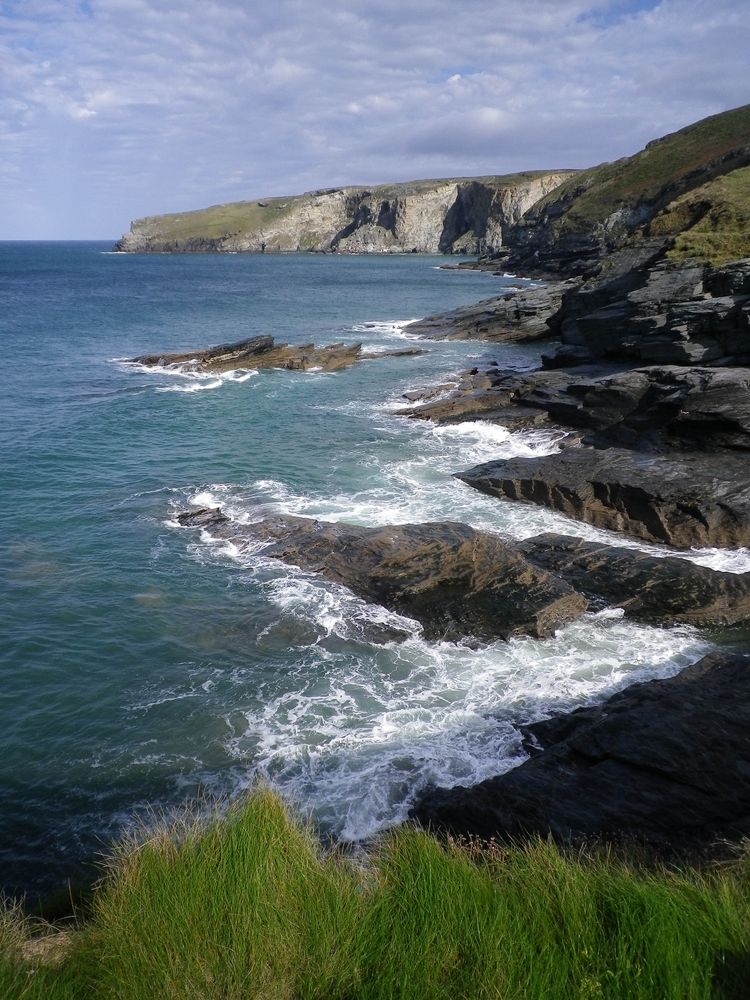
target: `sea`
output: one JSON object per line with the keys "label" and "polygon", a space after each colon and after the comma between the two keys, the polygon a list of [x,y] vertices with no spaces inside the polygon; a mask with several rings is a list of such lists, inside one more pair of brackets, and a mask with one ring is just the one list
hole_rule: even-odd
{"label": "sea", "polygon": [[[417,793],[428,784],[472,784],[524,761],[519,725],[602,699],[634,681],[671,675],[712,648],[717,639],[688,627],[657,628],[627,621],[616,611],[589,613],[545,641],[525,638],[485,645],[426,641],[418,625],[316,576],[176,524],[178,511],[219,505],[229,517],[246,522],[279,512],[368,526],[453,519],[517,540],[551,529],[622,544],[627,541],[536,507],[488,498],[453,478],[453,473],[492,458],[554,454],[562,435],[550,430],[515,433],[482,421],[442,427],[396,415],[407,390],[438,384],[489,356],[516,370],[537,366],[544,345],[420,342],[426,355],[370,360],[336,373],[241,369],[214,377],[175,367],[132,365],[125,359],[143,353],[192,349],[266,333],[289,343],[361,342],[374,351],[413,346],[408,321],[497,294],[527,280],[439,267],[446,258],[424,255],[135,255],[111,253],[111,243],[0,243],[0,339],[5,376],[0,399],[1,519],[0,882],[9,893],[45,894],[78,877],[134,824],[179,808],[186,800],[225,801],[262,781],[277,788],[318,825],[321,835],[356,847],[405,819]],[[750,553],[712,550],[686,556],[736,573],[750,569]]]}

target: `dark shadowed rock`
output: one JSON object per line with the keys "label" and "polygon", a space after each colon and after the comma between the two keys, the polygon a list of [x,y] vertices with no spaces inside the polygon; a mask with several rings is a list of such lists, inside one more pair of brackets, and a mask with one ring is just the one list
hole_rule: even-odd
{"label": "dark shadowed rock", "polygon": [[423,825],[461,835],[503,838],[550,833],[560,841],[583,838],[638,839],[666,852],[709,849],[718,838],[738,839],[750,835],[750,657],[714,653],[672,678],[632,686],[601,705],[527,727],[527,735],[541,750],[519,767],[470,788],[430,789],[420,797],[412,813]]}
{"label": "dark shadowed rock", "polygon": [[742,455],[696,455],[684,452],[666,456],[615,449],[574,448],[542,458],[521,458],[485,463],[456,476],[471,486],[493,496],[539,504],[598,527],[618,531],[640,538],[684,548],[696,546],[736,547],[750,544],[750,483],[747,461]]}
{"label": "dark shadowed rock", "polygon": [[498,342],[531,341],[549,338],[554,335],[546,320],[559,309],[564,291],[575,286],[575,282],[556,282],[542,286],[516,290],[441,314],[432,315],[410,324],[406,328],[409,334],[436,340],[481,340]]}
{"label": "dark shadowed rock", "polygon": [[150,366],[182,365],[191,370],[217,373],[244,367],[251,368],[279,368],[305,371],[316,368],[331,372],[346,367],[358,361],[393,356],[415,356],[426,352],[415,348],[408,348],[378,352],[363,351],[361,344],[335,344],[317,348],[313,343],[300,345],[277,344],[271,336],[259,336],[230,344],[225,344],[192,351],[143,355],[128,360],[132,362]]}
{"label": "dark shadowed rock", "polygon": [[672,366],[646,368],[609,374],[590,379],[577,375],[570,378],[567,386],[542,400],[549,418],[559,423],[593,431],[592,440],[600,444],[618,444],[633,448],[714,451],[718,449],[750,450],[750,371],[746,368],[687,368]]}
{"label": "dark shadowed rock", "polygon": [[600,446],[616,445],[648,451],[678,449],[705,451],[728,450],[750,451],[750,368],[694,368],[675,366],[628,369],[600,364],[583,366],[574,371],[552,370],[525,372],[506,370],[487,363],[458,375],[452,383],[406,394],[412,405],[397,414],[442,423],[481,419],[515,428],[555,425],[583,430],[586,440]]}
{"label": "dark shadowed rock", "polygon": [[[605,268],[599,276],[565,292],[558,312],[549,318],[550,329],[561,336],[568,359],[572,347],[591,359],[604,358],[626,360],[638,365],[744,365],[750,362],[750,260],[744,259],[713,267],[697,264],[648,259],[623,272],[618,266]],[[557,367],[560,362],[553,357],[546,363]]]}
{"label": "dark shadowed rock", "polygon": [[419,620],[428,637],[456,640],[466,636],[487,640],[523,635],[542,637],[554,634],[556,628],[580,616],[588,602],[563,581],[531,564],[514,548],[494,536],[455,522],[426,523],[372,528],[281,515],[248,526],[231,522],[219,511],[198,510],[179,515],[181,525],[200,526],[241,546],[243,542],[268,543],[262,553],[320,574],[351,589],[355,594]]}
{"label": "dark shadowed rock", "polygon": [[750,620],[750,573],[739,574],[717,571],[677,557],[655,557],[638,550],[586,541],[576,537],[547,533],[519,543],[520,549],[530,561],[567,581],[575,589],[603,605],[622,607],[629,618],[652,623],[687,623],[698,626],[730,625]]}

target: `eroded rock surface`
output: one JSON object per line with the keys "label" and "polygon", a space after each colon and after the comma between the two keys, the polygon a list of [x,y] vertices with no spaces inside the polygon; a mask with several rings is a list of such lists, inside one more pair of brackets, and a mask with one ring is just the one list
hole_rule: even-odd
{"label": "eroded rock surface", "polygon": [[685,623],[700,627],[731,625],[750,620],[750,573],[740,574],[718,571],[678,557],[656,557],[639,550],[587,541],[573,536],[547,533],[519,543],[519,548],[533,563],[566,580],[572,587],[600,605],[622,607],[629,618],[651,623]]}
{"label": "eroded rock surface", "polygon": [[300,345],[277,344],[271,336],[259,336],[237,342],[191,351],[143,355],[130,359],[131,363],[149,365],[185,365],[197,371],[222,372],[244,367],[253,368],[280,368],[305,371],[316,368],[328,371],[334,371],[351,365],[358,361],[394,356],[414,356],[424,354],[422,350],[409,348],[378,352],[363,351],[361,344],[335,344],[317,348],[313,343]]}
{"label": "eroded rock surface", "polygon": [[263,554],[319,573],[331,581],[345,585],[358,595],[420,621],[428,638],[456,640],[467,636],[487,640],[523,635],[550,636],[559,627],[581,615],[588,605],[585,599],[562,580],[531,564],[520,552],[497,537],[456,522],[413,524],[373,528],[282,515],[245,526],[228,520],[220,510],[200,510],[178,515],[182,525],[206,528],[213,534],[238,544],[264,542]]}
{"label": "eroded rock surface", "polygon": [[750,482],[747,459],[740,455],[697,455],[683,452],[665,456],[610,448],[606,449],[574,448],[542,458],[520,458],[484,463],[456,476],[487,495],[539,504],[601,528],[619,531],[648,541],[664,543],[680,548],[699,546],[739,547],[750,544]]}
{"label": "eroded rock surface", "polygon": [[564,291],[575,286],[572,281],[516,290],[444,313],[429,316],[410,324],[406,328],[409,334],[436,340],[469,340],[473,339],[497,342],[524,342],[551,338],[554,334],[547,320],[560,308]]}
{"label": "eroded rock surface", "polygon": [[714,653],[672,678],[633,685],[600,705],[526,727],[527,737],[540,752],[515,769],[470,788],[430,789],[418,799],[413,815],[424,825],[456,834],[498,839],[550,833],[562,842],[580,838],[638,839],[667,852],[711,849],[718,838],[738,839],[750,834],[750,657]]}

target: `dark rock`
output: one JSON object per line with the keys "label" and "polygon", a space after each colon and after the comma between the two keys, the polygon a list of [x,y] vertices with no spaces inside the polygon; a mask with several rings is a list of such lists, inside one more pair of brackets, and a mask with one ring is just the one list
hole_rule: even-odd
{"label": "dark rock", "polygon": [[300,345],[277,344],[271,336],[259,336],[230,344],[225,344],[192,351],[143,355],[128,360],[132,362],[150,366],[182,365],[191,370],[206,372],[221,372],[244,367],[259,368],[279,368],[305,371],[316,368],[331,372],[346,367],[358,361],[394,356],[412,356],[424,354],[422,349],[408,348],[379,352],[364,352],[361,344],[335,344],[317,348],[313,343]]}
{"label": "dark rock", "polygon": [[743,368],[685,368],[672,366],[661,368],[647,368],[615,373],[588,380],[579,376],[571,377],[568,385],[554,395],[548,393],[545,403],[549,419],[563,424],[595,431],[592,440],[599,445],[618,444],[641,449],[686,449],[699,451],[732,450],[750,450],[750,370]]}
{"label": "dark rock", "polygon": [[318,573],[351,589],[355,594],[419,620],[429,638],[456,640],[468,636],[486,640],[523,635],[542,637],[554,634],[556,628],[580,616],[588,603],[567,584],[528,562],[518,551],[495,536],[454,522],[403,525],[372,528],[281,515],[248,525],[231,522],[219,511],[190,511],[178,517],[182,525],[204,527],[240,546],[245,542],[268,542],[263,554]]}
{"label": "dark rock", "polygon": [[638,550],[586,541],[575,537],[547,533],[519,543],[519,548],[530,561],[565,580],[576,590],[603,605],[622,607],[629,618],[651,623],[686,623],[697,626],[714,626],[731,625],[750,620],[750,573],[740,574],[717,571],[677,557],[656,558]]}
{"label": "dark rock", "polygon": [[[750,364],[750,260],[742,260],[716,267],[651,259],[624,273],[616,267],[613,275],[604,269],[598,277],[565,291],[559,311],[549,319],[551,330],[558,332],[566,348],[584,349],[591,358],[627,359],[636,364],[715,365]],[[565,352],[560,359],[553,356],[546,364],[557,366],[571,355]]]}
{"label": "dark rock", "polygon": [[550,370],[521,373],[490,366],[462,375],[455,383],[407,394],[415,406],[398,412],[415,419],[430,419],[440,424],[471,419],[485,419],[516,429],[531,426],[566,426],[589,432],[585,440],[601,447],[615,445],[651,451],[682,449],[698,451],[750,450],[750,370],[746,368],[686,368],[675,366],[624,370],[601,365],[580,366],[575,372]]}
{"label": "dark rock", "polygon": [[531,341],[550,338],[553,334],[547,320],[559,309],[564,291],[576,286],[573,282],[559,282],[542,286],[520,289],[445,313],[429,316],[408,325],[405,329],[411,334],[429,339],[442,340],[464,340],[473,339],[498,342]]}
{"label": "dark rock", "polygon": [[680,548],[699,546],[735,547],[750,544],[750,482],[746,458],[736,455],[678,453],[669,457],[614,449],[574,448],[542,458],[521,458],[485,463],[456,476],[472,487],[501,498],[537,503],[601,528],[620,531],[648,541],[664,543]]}
{"label": "dark rock", "polygon": [[601,705],[527,727],[527,735],[544,749],[515,769],[470,788],[428,789],[419,799],[412,813],[423,825],[461,835],[506,839],[533,834],[550,834],[562,842],[583,838],[636,839],[667,853],[712,849],[719,838],[734,840],[750,835],[750,657],[714,653],[671,679],[633,685]]}

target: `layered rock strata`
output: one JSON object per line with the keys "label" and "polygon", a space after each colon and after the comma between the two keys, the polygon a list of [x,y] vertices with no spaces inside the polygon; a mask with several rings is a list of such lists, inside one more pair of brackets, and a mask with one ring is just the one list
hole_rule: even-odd
{"label": "layered rock strata", "polygon": [[586,541],[577,537],[548,533],[519,542],[519,550],[534,564],[565,580],[576,590],[586,595],[593,607],[621,607],[628,618],[649,623],[683,623],[701,627],[736,625],[750,620],[750,573],[739,574],[714,570],[679,557],[656,557],[640,550]]}
{"label": "layered rock strata", "polygon": [[656,558],[637,550],[584,542],[577,538],[548,533],[516,544],[453,522],[370,528],[281,515],[249,525],[232,522],[218,509],[201,509],[177,515],[182,526],[203,528],[240,546],[264,544],[263,554],[311,570],[350,588],[360,596],[413,616],[423,624],[428,635],[454,639],[470,636],[490,639],[521,634],[550,636],[556,627],[583,612],[589,598],[596,607],[620,607],[634,620],[684,622],[699,626],[732,625],[750,620],[750,574],[724,573],[677,558]]}
{"label": "layered rock strata", "polygon": [[603,447],[617,445],[643,450],[746,451],[750,449],[750,368],[685,368],[677,366],[625,369],[610,365],[585,366],[572,371],[558,370],[522,372],[503,370],[495,363],[462,372],[453,382],[405,394],[411,405],[397,412],[401,415],[443,423],[474,419],[492,420],[507,426],[563,426],[582,431],[585,441]]}
{"label": "layered rock strata", "polygon": [[181,365],[195,371],[219,373],[240,368],[278,368],[307,371],[313,369],[332,371],[347,367],[359,361],[388,357],[413,356],[424,354],[422,350],[409,348],[378,352],[364,351],[361,344],[335,344],[317,348],[313,343],[300,345],[277,344],[271,336],[260,336],[237,342],[189,351],[143,355],[129,359],[128,362],[151,366]]}
{"label": "layered rock strata", "polygon": [[737,547],[750,545],[750,480],[746,458],[738,455],[701,455],[682,453],[666,456],[615,449],[572,448],[554,455],[537,458],[520,458],[484,463],[456,476],[479,491],[500,498],[539,504],[595,526],[624,533],[643,540],[667,544],[682,549],[700,546]]}
{"label": "layered rock strata", "polygon": [[633,685],[600,705],[525,727],[527,746],[534,754],[522,765],[470,788],[430,789],[421,795],[412,813],[423,825],[459,835],[502,839],[551,834],[561,842],[581,839],[638,840],[667,853],[686,851],[722,852],[717,839],[737,840],[750,834],[750,657],[714,653],[672,678]]}
{"label": "layered rock strata", "polygon": [[523,635],[549,637],[559,627],[578,617],[588,607],[585,599],[562,580],[531,564],[519,551],[493,535],[453,522],[403,525],[373,528],[282,515],[244,526],[231,521],[218,510],[203,509],[179,515],[180,524],[208,529],[213,536],[229,539],[237,545],[266,543],[262,554],[313,571],[365,598],[420,621],[428,638],[454,640],[468,637],[489,640]]}
{"label": "layered rock strata", "polygon": [[549,338],[554,335],[548,319],[560,309],[564,293],[574,287],[575,282],[569,281],[516,289],[507,293],[444,313],[432,315],[407,325],[405,329],[411,335],[437,340],[484,340],[494,342],[527,342]]}

